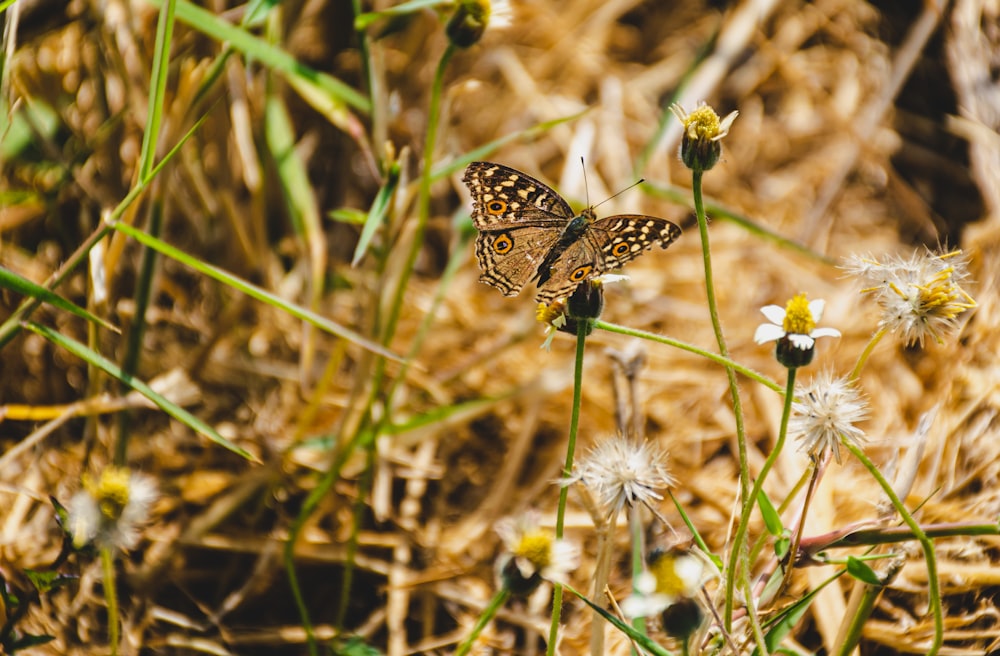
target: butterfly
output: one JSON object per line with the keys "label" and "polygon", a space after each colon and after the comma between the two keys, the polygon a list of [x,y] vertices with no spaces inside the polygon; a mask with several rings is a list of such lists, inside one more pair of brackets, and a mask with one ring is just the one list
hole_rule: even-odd
{"label": "butterfly", "polygon": [[640,214],[626,214],[597,219],[592,206],[575,214],[567,201],[545,184],[518,170],[491,162],[473,162],[466,169],[463,179],[473,197],[472,222],[479,231],[475,251],[482,273],[479,280],[499,289],[506,296],[516,296],[529,280],[536,281],[538,292],[535,300],[547,304],[568,296],[582,283],[628,262],[656,244],[665,248],[681,235],[680,227],[667,220]]}

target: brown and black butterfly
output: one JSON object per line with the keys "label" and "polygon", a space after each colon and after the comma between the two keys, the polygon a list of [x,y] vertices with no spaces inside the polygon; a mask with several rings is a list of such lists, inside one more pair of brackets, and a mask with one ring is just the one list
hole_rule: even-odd
{"label": "brown and black butterfly", "polygon": [[535,280],[538,288],[537,301],[548,304],[570,294],[583,282],[621,266],[657,244],[665,248],[680,236],[681,230],[677,225],[664,219],[638,214],[618,215],[597,219],[591,206],[577,215],[560,195],[541,182],[519,171],[496,163],[474,162],[467,167],[463,180],[470,190],[473,198],[472,220],[479,233],[476,243],[476,254],[482,273],[480,280],[497,288],[506,296],[516,295],[529,280]]}

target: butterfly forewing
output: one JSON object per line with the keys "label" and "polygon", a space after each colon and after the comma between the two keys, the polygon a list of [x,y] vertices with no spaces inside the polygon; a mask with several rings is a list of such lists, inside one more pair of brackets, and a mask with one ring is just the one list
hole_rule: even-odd
{"label": "butterfly forewing", "polygon": [[668,220],[644,215],[617,215],[594,221],[580,238],[566,249],[553,263],[543,284],[539,286],[537,301],[548,304],[570,294],[580,284],[607,271],[619,268],[627,262],[637,257],[657,243],[665,248],[680,235],[680,228]]}
{"label": "butterfly forewing", "polygon": [[474,162],[467,167],[463,180],[469,188],[473,198],[473,223],[480,230],[501,229],[516,224],[560,229],[573,218],[572,208],[555,191],[539,181],[521,172],[499,164],[484,162]]}

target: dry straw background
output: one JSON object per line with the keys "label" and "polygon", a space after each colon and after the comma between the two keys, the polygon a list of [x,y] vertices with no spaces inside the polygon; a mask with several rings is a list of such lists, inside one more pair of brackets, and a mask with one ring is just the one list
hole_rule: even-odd
{"label": "dry straw background", "polygon": [[[577,206],[604,199],[635,181],[634,163],[651,141],[671,99],[690,110],[705,99],[722,114],[739,109],[720,163],[705,178],[710,200],[830,259],[826,262],[767,240],[716,214],[710,233],[722,320],[734,359],[783,381],[770,349],[752,343],[760,307],[802,291],[828,302],[824,323],[842,330],[841,340],[824,340],[803,381],[825,368],[846,374],[876,327],[878,310],[835,265],[850,253],[903,254],[944,244],[962,248],[971,260],[970,292],[980,304],[949,343],[907,348],[892,339],[880,344],[861,380],[872,407],[867,453],[891,477],[902,471],[915,476],[907,501],[922,522],[995,521],[1000,511],[1000,306],[1000,166],[999,5],[988,0],[875,4],[855,0],[708,2],[610,0],[514,2],[512,25],[455,56],[448,68],[436,162],[446,162],[499,137],[582,112],[578,118],[505,145],[488,157],[549,181]],[[495,520],[534,507],[551,519],[570,417],[573,339],[560,334],[546,353],[530,292],[511,300],[479,282],[470,242],[459,240],[458,219],[471,207],[459,172],[433,187],[432,217],[391,349],[406,353],[439,288],[448,258],[461,258],[426,341],[395,397],[395,423],[473,400],[463,411],[379,440],[368,494],[364,458],[357,454],[308,522],[296,550],[299,572],[319,637],[332,637],[354,505],[364,507],[347,627],[389,653],[448,653],[469,630],[494,588]],[[331,462],[326,445],[355,421],[363,351],[307,329],[298,321],[161,257],[139,374],[145,381],[170,375],[175,398],[264,463],[249,464],[150,409],[135,414],[129,460],[162,488],[153,523],[125,563],[121,580],[126,653],[301,653],[303,634],[280,559],[284,540],[305,496]],[[317,307],[325,315],[364,334],[378,298],[388,303],[373,256],[350,267],[359,227],[324,219],[320,249],[295,239],[262,137],[263,97],[270,84],[288,104],[318,209],[369,208],[379,185],[359,145],[261,67],[232,56],[205,100],[192,97],[220,45],[180,24],[174,36],[163,145],[172,146],[202,113],[209,117],[150,193],[165,200],[164,240],[295,302],[309,303],[309,265],[324,261],[328,280]],[[3,161],[3,187],[40,191],[39,202],[0,207],[0,264],[42,283],[129,190],[143,127],[156,9],[142,2],[41,2],[24,4],[13,52],[9,98],[43,99],[56,109],[60,129],[37,143],[38,158]],[[36,336],[21,335],[1,351],[0,574],[17,584],[22,568],[51,564],[61,543],[47,495],[67,500],[82,476],[107,462],[116,421],[65,417],[40,436],[45,423],[7,418],[10,406],[72,403],[94,394],[85,365]],[[647,343],[638,388],[646,437],[666,446],[678,497],[714,551],[724,549],[738,489],[734,421],[723,369],[685,352]],[[608,287],[604,319],[713,348],[698,239],[690,208],[633,189],[602,206],[598,214],[639,211],[669,218],[686,228],[680,241],[628,265],[629,282]],[[439,16],[426,10],[373,41],[381,77],[385,132],[367,142],[376,153],[390,141],[405,163],[391,228],[377,237],[391,270],[406,259],[432,74],[446,43]],[[981,654],[1000,634],[996,537],[937,540],[948,654]],[[360,64],[347,3],[318,0],[283,4],[279,42],[298,59],[360,88]],[[896,545],[909,559],[865,627],[862,654],[921,653],[929,638],[924,560],[914,542]],[[99,654],[106,643],[98,563],[80,559],[80,581],[34,610],[22,627],[57,639],[32,653]],[[851,458],[826,472],[805,532],[811,536],[876,516],[883,495]],[[614,353],[638,347],[621,336],[597,332],[588,340],[580,448],[615,432]],[[514,604],[488,629],[483,642],[505,653],[535,653],[547,631],[547,613]],[[752,471],[758,470],[776,438],[780,396],[743,379]],[[851,585],[845,580],[823,592],[795,637],[802,650],[822,652],[833,643]],[[672,118],[641,175],[654,184],[690,188],[690,177],[675,156],[681,126]],[[125,327],[131,323],[138,245],[121,239],[108,319]],[[579,495],[571,492],[567,534],[585,547],[576,585],[586,586],[595,535]],[[566,610],[562,654],[586,653],[592,616],[575,605]],[[788,447],[769,480],[768,493],[780,500],[805,468],[806,456]],[[42,308],[34,318],[85,341],[87,327],[63,313]],[[630,590],[625,530],[611,585],[620,598]],[[833,571],[820,566],[799,571],[793,590],[800,594]],[[87,286],[81,271],[60,290],[81,303]],[[918,420],[937,411],[923,445],[914,436]],[[101,351],[114,360],[124,340],[105,334]],[[327,388],[316,391],[329,360],[338,364]],[[667,541],[664,527],[651,523],[650,542]],[[6,292],[0,306],[8,314],[21,299]],[[628,653],[628,645],[612,637],[607,653]],[[673,504],[663,502],[661,512],[680,527]]]}

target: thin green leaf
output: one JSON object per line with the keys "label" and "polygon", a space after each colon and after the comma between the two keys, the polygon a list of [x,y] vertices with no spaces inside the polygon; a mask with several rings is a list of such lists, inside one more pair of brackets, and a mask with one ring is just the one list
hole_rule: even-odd
{"label": "thin green leaf", "polygon": [[87,321],[93,322],[119,335],[121,331],[112,324],[42,286],[20,276],[14,272],[0,266],[0,287],[6,288],[69,312]]}
{"label": "thin green leaf", "polygon": [[264,21],[271,10],[280,5],[281,0],[249,0],[246,6],[246,10],[241,21],[241,26],[251,28],[260,26]]}
{"label": "thin green leaf", "polygon": [[543,122],[524,130],[506,135],[485,144],[457,158],[441,164],[432,170],[431,180],[435,181],[451,175],[457,171],[464,169],[469,163],[486,158],[505,144],[521,139],[529,141],[559,125],[578,119],[590,110],[585,110],[572,115]]}
{"label": "thin green leaf", "polygon": [[263,302],[267,303],[315,326],[320,329],[354,343],[363,348],[393,361],[402,362],[402,358],[391,351],[334,322],[307,309],[287,301],[272,293],[214,266],[192,257],[186,253],[136,228],[117,221],[110,227],[135,239],[141,243],[206,275]]}
{"label": "thin green leaf", "polygon": [[390,17],[400,16],[421,11],[428,8],[434,8],[440,6],[453,6],[452,0],[412,0],[399,4],[381,11],[363,13],[357,16],[355,20],[354,27],[356,31],[360,31],[364,30],[379,19]]}
{"label": "thin green leaf", "polygon": [[[122,216],[130,205],[146,190],[155,177],[205,121],[208,115],[203,115],[188,131],[181,139],[150,172],[148,178],[139,180],[126,196],[112,211],[107,223],[102,224],[86,239],[60,268],[46,286],[50,290],[59,286],[75,269],[82,262],[86,261],[90,251],[111,229],[111,224]],[[23,302],[0,326],[0,348],[2,348],[20,332],[23,323],[37,307],[41,301],[34,299]]]}
{"label": "thin green leaf", "polygon": [[156,151],[162,120],[169,63],[170,47],[173,31],[176,0],[169,0],[161,7],[155,38],[149,96],[147,104],[148,109],[147,120],[141,146],[139,162],[139,179],[146,179],[155,164]]}
{"label": "thin green leaf", "polygon": [[[311,103],[324,103],[325,110],[314,104],[318,110],[340,112],[349,106],[367,114],[371,109],[371,103],[366,97],[336,78],[301,64],[291,54],[256,37],[210,12],[184,0],[176,0],[176,14],[178,19],[188,25],[221,42],[227,42],[241,52],[256,59],[284,76],[296,89],[308,93],[304,97]],[[163,0],[147,0],[154,6],[159,7]]]}
{"label": "thin green leaf", "polygon": [[399,181],[400,169],[398,162],[393,162],[389,167],[386,181],[375,198],[369,211],[352,260],[352,266],[356,266],[367,252],[370,243],[379,227],[383,224]]}
{"label": "thin green leaf", "polygon": [[758,496],[758,502],[766,528],[770,534],[777,537],[781,536],[784,530],[779,513],[770,501],[765,492],[761,490]]}
{"label": "thin green leaf", "polygon": [[570,586],[564,584],[563,587],[583,601],[606,620],[626,635],[637,644],[651,653],[661,656],[671,656],[671,653],[653,640],[599,606],[591,602],[588,598],[577,591]]}
{"label": "thin green leaf", "polygon": [[127,375],[115,364],[86,346],[48,327],[32,322],[26,322],[25,327],[60,346],[89,364],[100,369],[126,386],[142,394],[167,414],[221,446],[253,462],[260,462],[256,457],[223,437],[213,428],[187,411],[156,392],[142,381]]}
{"label": "thin green leaf", "polygon": [[332,210],[327,213],[328,217],[338,222],[353,225],[365,225],[368,214],[360,210],[352,208],[341,208]]}
{"label": "thin green leaf", "polygon": [[11,653],[15,653],[20,650],[45,644],[54,640],[54,636],[48,635],[38,635],[25,633],[11,643],[10,647]]}
{"label": "thin green leaf", "polygon": [[853,556],[848,556],[846,568],[848,574],[858,580],[871,585],[881,587],[883,586],[883,582],[873,569],[862,560]]}
{"label": "thin green leaf", "polygon": [[313,188],[309,180],[305,164],[295,149],[295,135],[291,120],[284,102],[277,94],[267,93],[265,105],[265,132],[268,148],[277,166],[278,177],[287,203],[294,230],[299,239],[308,244],[311,234],[320,231],[320,221]]}
{"label": "thin green leaf", "polygon": [[24,569],[24,573],[35,588],[40,594],[44,594],[58,588],[66,586],[79,580],[79,576],[66,575],[59,572],[50,570],[42,571],[30,569]]}
{"label": "thin green leaf", "polygon": [[672,492],[668,491],[669,494],[684,522],[691,532],[694,539],[699,548],[714,564],[719,572],[723,569],[724,563],[721,557],[711,552],[706,543],[698,531],[696,527]]}
{"label": "thin green leaf", "polygon": [[[39,137],[44,139],[53,137],[61,125],[60,117],[53,108],[37,95],[28,102],[17,105],[14,112],[10,112],[10,104],[6,98],[0,98],[0,159],[7,161],[14,159],[24,150],[36,144]],[[0,207],[6,199],[0,198]],[[33,191],[30,197],[37,197]]]}
{"label": "thin green leaf", "polygon": [[[765,643],[768,653],[775,653],[783,639],[794,630],[816,597],[824,588],[843,574],[843,570],[823,582],[800,599],[784,609],[772,620],[767,624],[768,630],[765,636]],[[760,648],[755,648],[751,656],[760,656]]]}

